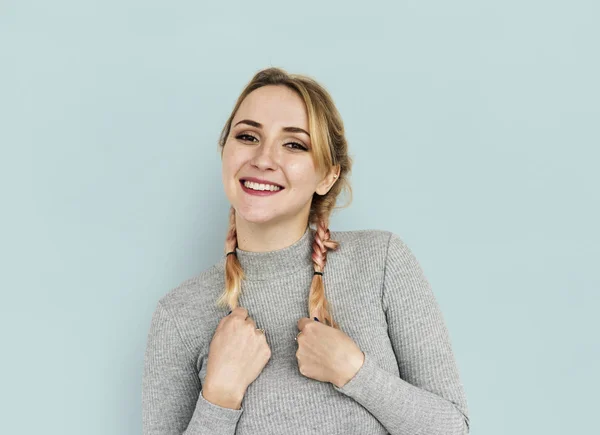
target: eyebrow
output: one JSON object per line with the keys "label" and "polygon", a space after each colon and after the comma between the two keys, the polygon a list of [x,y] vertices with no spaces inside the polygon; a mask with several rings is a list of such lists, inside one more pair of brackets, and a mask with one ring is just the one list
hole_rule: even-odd
{"label": "eyebrow", "polygon": [[[287,132],[302,133],[306,134],[310,139],[310,134],[305,130],[301,128],[297,127],[289,126],[291,127],[283,127],[282,130]],[[257,122],[252,120],[245,119],[238,122],[234,125],[234,127],[242,123],[259,128],[263,128],[263,125]]]}

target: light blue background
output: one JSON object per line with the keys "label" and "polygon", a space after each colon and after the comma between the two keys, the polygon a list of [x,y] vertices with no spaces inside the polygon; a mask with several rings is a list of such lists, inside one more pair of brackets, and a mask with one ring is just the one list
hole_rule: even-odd
{"label": "light blue background", "polygon": [[385,229],[398,233],[417,255],[444,312],[467,395],[474,435],[591,433],[597,426],[600,350],[598,335],[600,213],[599,194],[600,8],[597,1],[434,1],[304,2],[92,1],[3,1],[0,5],[0,103],[2,264],[0,325],[2,333],[0,432],[8,434],[133,434],[141,432],[141,379],[146,336],[157,300],[179,283],[215,263],[222,254],[229,207],[221,185],[217,138],[240,91],[257,70],[272,65],[313,76],[330,90],[343,116],[355,165],[352,177],[355,197],[351,206],[333,215],[332,230]]}

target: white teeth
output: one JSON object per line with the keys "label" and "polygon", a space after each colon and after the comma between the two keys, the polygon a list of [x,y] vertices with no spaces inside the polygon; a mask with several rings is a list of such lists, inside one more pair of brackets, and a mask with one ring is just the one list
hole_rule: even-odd
{"label": "white teeth", "polygon": [[263,191],[265,190],[276,191],[280,190],[280,187],[272,185],[266,184],[256,183],[248,181],[244,181],[244,186],[253,190],[258,190]]}

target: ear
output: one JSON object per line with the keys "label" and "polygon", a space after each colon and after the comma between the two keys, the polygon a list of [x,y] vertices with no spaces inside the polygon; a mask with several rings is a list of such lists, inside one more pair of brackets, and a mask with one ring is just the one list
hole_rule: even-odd
{"label": "ear", "polygon": [[339,177],[340,169],[339,165],[332,166],[323,179],[317,186],[316,193],[322,196],[328,193],[331,188],[336,181]]}

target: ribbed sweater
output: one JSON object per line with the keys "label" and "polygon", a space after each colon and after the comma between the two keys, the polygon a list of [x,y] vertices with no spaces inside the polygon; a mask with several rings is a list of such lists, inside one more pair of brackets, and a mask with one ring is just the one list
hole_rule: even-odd
{"label": "ribbed sweater", "polygon": [[306,377],[299,372],[296,351],[297,321],[309,316],[307,302],[314,269],[311,258],[314,230],[308,226],[303,236],[289,247],[269,252],[251,252],[235,248],[245,274],[238,302],[264,331],[272,354],[261,373],[247,389],[240,409],[225,408],[207,401],[202,394],[210,343],[218,323],[230,309],[217,307],[215,302],[224,290],[224,257],[216,264],[175,287],[159,299],[151,320],[147,339],[142,384],[142,422],[144,435],[306,434],[349,435],[355,434],[436,435],[469,434],[469,421],[467,403],[447,328],[431,287],[413,253],[397,234],[382,230],[331,231],[331,239],[341,243],[337,251],[328,251],[323,279],[331,313],[341,330],[355,342],[365,355],[363,364],[354,377],[341,387]]}

